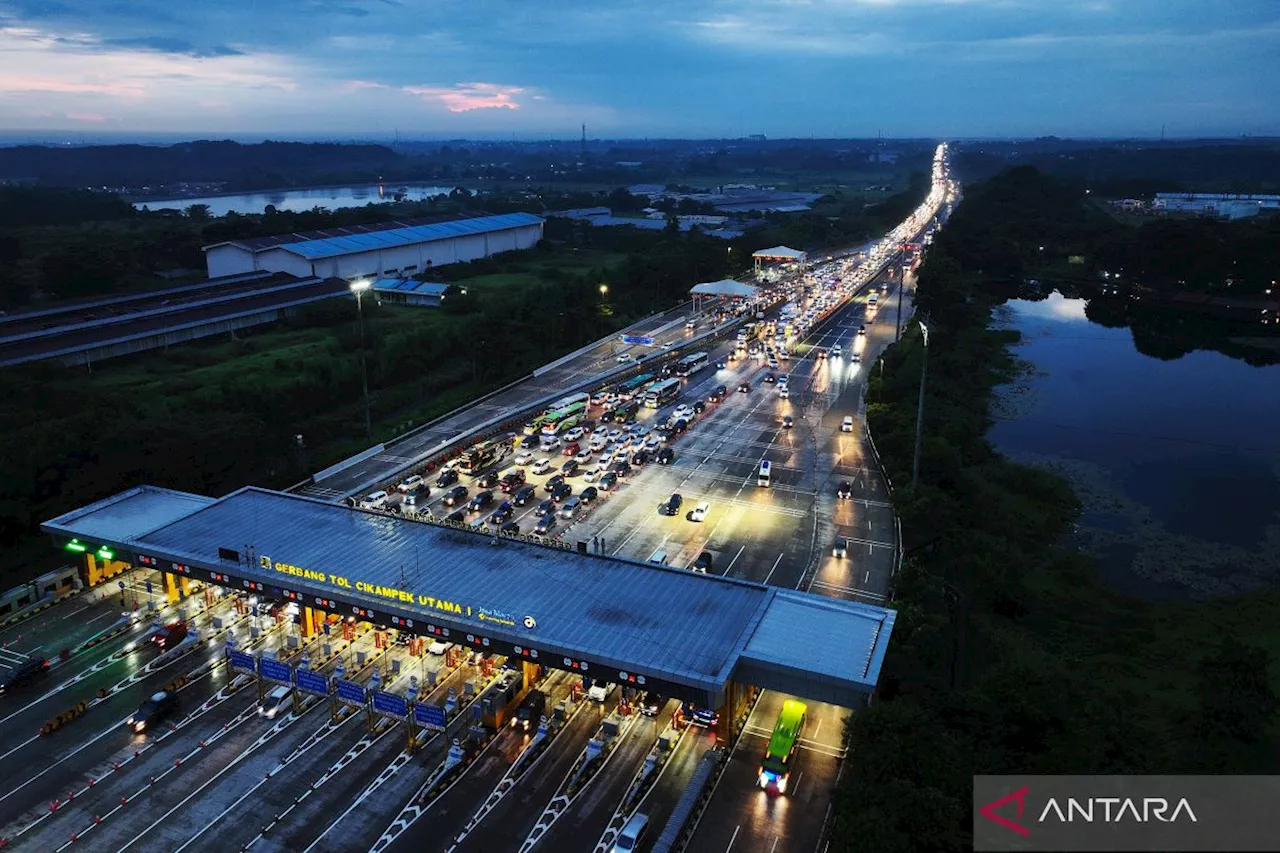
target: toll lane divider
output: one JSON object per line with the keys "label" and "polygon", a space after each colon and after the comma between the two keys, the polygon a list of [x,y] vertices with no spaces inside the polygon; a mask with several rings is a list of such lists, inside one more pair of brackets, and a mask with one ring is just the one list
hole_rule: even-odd
{"label": "toll lane divider", "polygon": [[631,715],[625,719],[615,737],[605,738],[607,717],[572,765],[554,796],[540,816],[519,849],[521,853],[529,853],[576,800],[600,774],[608,763],[618,753],[618,747],[626,738],[634,727],[638,715]]}
{"label": "toll lane divider", "polygon": [[[671,756],[678,750],[684,739],[688,729],[677,730],[673,718],[659,736],[641,768],[637,771],[620,806],[616,810],[592,853],[609,853],[620,832],[639,809],[645,798],[657,783],[669,765]],[[675,733],[675,741],[668,750],[661,749],[662,738]]]}
{"label": "toll lane divider", "polygon": [[131,616],[126,614],[121,616],[116,623],[84,641],[73,649],[71,653],[73,655],[89,650],[95,646],[115,638],[123,634],[140,623]]}
{"label": "toll lane divider", "polygon": [[42,725],[39,731],[40,735],[45,736],[64,727],[68,724],[84,715],[90,706],[88,702],[82,700],[48,721]]}

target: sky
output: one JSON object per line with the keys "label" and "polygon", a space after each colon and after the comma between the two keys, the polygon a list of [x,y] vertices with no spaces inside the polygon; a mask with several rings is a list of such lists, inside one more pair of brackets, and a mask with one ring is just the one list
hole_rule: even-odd
{"label": "sky", "polygon": [[367,138],[388,136],[574,138],[585,122],[589,137],[736,137],[760,132],[771,137],[1159,137],[1280,135],[1280,0],[542,0],[0,0],[0,131],[121,132]]}

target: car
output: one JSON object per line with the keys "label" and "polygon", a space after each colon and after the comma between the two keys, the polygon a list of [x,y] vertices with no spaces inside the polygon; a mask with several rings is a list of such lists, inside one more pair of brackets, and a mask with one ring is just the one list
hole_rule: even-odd
{"label": "car", "polygon": [[844,480],[839,482],[837,489],[837,497],[840,499],[850,499],[852,494],[852,487],[850,481]]}
{"label": "car", "polygon": [[607,439],[603,436],[593,436],[590,440],[588,444],[587,450],[593,453],[599,452],[601,450],[607,445]]}
{"label": "car", "polygon": [[549,514],[553,514],[556,510],[556,502],[549,498],[542,501],[535,509],[534,514],[538,517],[543,517]]}
{"label": "car", "polygon": [[548,493],[552,492],[558,485],[563,484],[565,479],[563,474],[557,473],[548,479],[544,484],[544,491]]}
{"label": "car", "polygon": [[691,567],[693,571],[700,573],[705,573],[713,567],[713,558],[710,552],[702,551]]}
{"label": "car", "polygon": [[826,350],[820,349],[816,351],[816,358],[820,360],[824,360],[827,358],[828,354]]}
{"label": "car", "polygon": [[737,390],[740,393],[749,393],[751,390],[751,386],[749,382],[744,381],[738,385]]}
{"label": "car", "polygon": [[699,400],[692,405],[691,410],[693,415],[698,415],[703,413],[706,409],[706,402]]}
{"label": "car", "polygon": [[688,427],[688,421],[683,418],[676,420],[672,426],[672,432],[675,434],[680,434],[686,431]]}
{"label": "car", "polygon": [[370,493],[359,500],[359,508],[364,509],[380,509],[386,506],[389,497],[388,492],[381,490]]}
{"label": "car", "polygon": [[616,689],[616,684],[598,679],[594,679],[588,690],[588,697],[591,701],[602,702],[606,701],[607,697]]}
{"label": "car", "polygon": [[582,477],[585,482],[594,482],[600,477],[604,470],[601,465],[593,465],[582,470]]}
{"label": "car", "polygon": [[543,474],[550,470],[552,466],[551,460],[545,457],[536,460],[531,468],[533,474]]}
{"label": "car", "polygon": [[593,438],[597,437],[602,439],[606,437],[610,431],[608,427],[602,424],[596,427],[592,432]]}
{"label": "car", "polygon": [[630,353],[620,353],[616,358],[617,363],[626,363],[632,361],[632,357]]}
{"label": "car", "polygon": [[692,319],[686,320],[685,327],[688,331],[696,328],[696,321]]}
{"label": "car", "polygon": [[467,513],[465,509],[459,508],[448,514],[445,519],[447,521],[457,523],[465,522],[467,519]]}
{"label": "car", "polygon": [[621,437],[624,431],[616,428],[611,430],[607,434],[607,439],[611,442],[617,442]]}
{"label": "car", "polygon": [[580,465],[576,459],[569,459],[563,463],[560,469],[564,477],[574,476],[578,472]]}
{"label": "car", "polygon": [[403,493],[407,493],[426,482],[421,475],[414,475],[408,477],[397,485],[397,490]]}
{"label": "car", "polygon": [[841,432],[854,432],[854,420],[852,416],[846,414],[841,423]]}
{"label": "car", "polygon": [[494,502],[494,493],[490,490],[484,490],[476,494],[469,503],[468,507],[471,512],[479,512]]}
{"label": "car", "polygon": [[550,496],[552,501],[557,503],[569,497],[572,493],[572,486],[563,482],[559,482],[552,491]]}
{"label": "car", "polygon": [[673,423],[675,419],[682,418],[687,418],[691,415],[693,411],[691,407],[685,404],[679,404],[673,412],[669,420]]}
{"label": "car", "polygon": [[771,483],[771,464],[769,460],[762,460],[758,470],[757,480],[758,486],[765,487],[770,487]]}
{"label": "car", "polygon": [[534,528],[534,533],[541,536],[544,536],[554,529],[557,523],[555,514],[554,512],[546,515],[539,519]]}
{"label": "car", "polygon": [[777,377],[771,372],[765,374],[764,378],[764,382],[771,384],[776,382]]}
{"label": "car", "polygon": [[633,466],[642,466],[648,463],[650,457],[648,451],[641,449],[632,454],[630,461]]}
{"label": "car", "polygon": [[842,353],[841,345],[837,344],[832,347],[830,351],[832,356],[837,357],[841,357]]}
{"label": "car", "polygon": [[666,465],[670,464],[674,461],[675,457],[674,451],[669,447],[664,447],[656,454],[656,460],[659,464]]}
{"label": "car", "polygon": [[453,507],[467,500],[469,493],[469,489],[465,486],[459,485],[451,489],[442,501],[448,506]]}
{"label": "car", "polygon": [[510,493],[514,491],[524,484],[526,480],[526,476],[523,469],[516,469],[503,477],[499,484],[501,491],[505,493]]}
{"label": "car", "polygon": [[489,523],[500,526],[510,520],[514,514],[514,507],[509,501],[503,501],[497,509],[493,511],[489,518]]}
{"label": "car", "polygon": [[534,434],[522,437],[519,443],[519,447],[523,449],[531,449],[535,448],[539,445],[540,439],[539,435]]}
{"label": "car", "polygon": [[848,539],[845,537],[837,537],[833,545],[832,553],[835,558],[843,558],[847,556],[848,548]]}
{"label": "car", "polygon": [[485,489],[489,489],[497,485],[500,479],[498,472],[495,469],[484,473],[479,476],[476,481],[476,485],[480,488]]}
{"label": "car", "polygon": [[610,471],[603,474],[599,480],[598,485],[601,490],[608,491],[612,490],[618,481],[618,475],[614,472]]}
{"label": "car", "polygon": [[727,388],[723,384],[716,387],[708,398],[709,402],[714,403],[722,402],[727,395]]}
{"label": "car", "polygon": [[639,704],[639,712],[645,716],[657,716],[661,711],[667,702],[667,698],[660,693],[648,692]]}
{"label": "car", "polygon": [[782,428],[787,429],[791,429],[793,426],[793,418],[790,416],[784,416],[782,419]]}
{"label": "car", "polygon": [[644,446],[650,450],[655,449],[664,441],[664,434],[655,432],[647,436],[644,442]]}
{"label": "car", "polygon": [[603,404],[606,400],[606,394],[603,392],[598,392],[590,397],[590,405],[599,406]]}
{"label": "car", "polygon": [[0,676],[0,696],[15,688],[29,684],[47,675],[50,668],[49,661],[36,657],[27,657],[20,662],[12,666]]}
{"label": "car", "polygon": [[727,368],[727,360],[722,359],[716,362],[716,370],[723,370]]}
{"label": "car", "polygon": [[866,325],[860,325],[857,331],[857,335],[864,336],[866,333]]}
{"label": "car", "polygon": [[778,389],[778,394],[781,399],[789,399],[789,389],[786,385],[781,385]]}
{"label": "car", "polygon": [[611,472],[620,477],[625,477],[632,472],[632,467],[628,461],[624,460],[619,460],[614,463]]}
{"label": "car", "polygon": [[674,493],[666,500],[658,504],[658,514],[666,516],[675,516],[678,512],[682,504],[682,496],[678,493]]}
{"label": "car", "polygon": [[851,352],[850,359],[852,363],[861,363],[862,359],[861,354],[856,351]]}
{"label": "car", "polygon": [[162,650],[169,650],[177,646],[188,635],[188,627],[186,621],[176,620],[161,628],[151,635],[150,640]]}
{"label": "car", "polygon": [[278,715],[289,707],[289,701],[292,695],[292,688],[284,685],[275,686],[263,697],[258,709],[259,715],[269,720],[275,719]]}
{"label": "car", "polygon": [[459,478],[458,472],[454,469],[444,469],[437,478],[436,485],[439,489],[457,483]]}
{"label": "car", "polygon": [[518,522],[511,521],[502,525],[499,532],[506,535],[519,535],[521,531]]}
{"label": "car", "polygon": [[512,502],[517,506],[525,506],[536,494],[536,487],[531,484],[526,484],[514,492],[512,496]]}
{"label": "car", "polygon": [[566,432],[565,439],[567,441],[575,442],[586,434],[586,431],[583,427],[579,426],[573,428]]}
{"label": "car", "polygon": [[694,522],[703,522],[709,512],[709,502],[704,501],[697,503],[696,507],[687,514],[687,520]]}
{"label": "car", "polygon": [[516,465],[526,465],[531,463],[534,459],[533,453],[528,451],[522,451],[515,456],[514,461]]}
{"label": "car", "polygon": [[592,451],[586,448],[584,448],[574,455],[574,460],[580,464],[585,464],[590,462],[593,457]]}
{"label": "car", "polygon": [[598,491],[596,487],[587,487],[578,496],[583,504],[588,504],[594,502],[598,497]]}
{"label": "car", "polygon": [[582,506],[582,501],[580,496],[570,496],[560,508],[558,514],[561,519],[570,519],[574,517]]}
{"label": "car", "polygon": [[546,452],[554,449],[560,446],[562,440],[557,436],[549,436],[543,435],[539,446],[542,451]]}
{"label": "car", "polygon": [[780,365],[776,357],[772,357],[768,359],[767,366],[771,369],[775,370],[779,369]]}
{"label": "car", "polygon": [[142,733],[153,728],[159,723],[174,713],[178,707],[178,698],[176,692],[169,690],[161,690],[151,695],[126,721],[126,725],[136,733]]}
{"label": "car", "polygon": [[427,650],[429,654],[436,655],[443,655],[453,647],[453,643],[438,639],[436,639],[429,645]]}

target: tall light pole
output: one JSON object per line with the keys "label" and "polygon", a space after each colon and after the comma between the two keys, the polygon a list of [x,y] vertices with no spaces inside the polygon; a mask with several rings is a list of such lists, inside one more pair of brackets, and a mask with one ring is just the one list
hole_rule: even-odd
{"label": "tall light pole", "polygon": [[918,321],[920,326],[924,345],[919,393],[912,480],[911,490],[915,492],[918,482],[922,437],[922,429],[925,395],[925,389],[927,366],[928,342],[928,328],[923,321]]}
{"label": "tall light pole", "polygon": [[606,327],[606,322],[605,305],[609,290],[608,284],[602,282],[599,286],[599,292],[601,300],[601,307],[600,311],[601,323],[601,330],[604,331]]}
{"label": "tall light pole", "polygon": [[364,416],[367,438],[371,445],[373,439],[371,423],[371,412],[367,376],[367,371],[365,347],[365,337],[362,307],[362,294],[371,288],[371,282],[366,279],[360,279],[350,283],[350,288],[356,297],[359,329],[360,347],[360,361],[364,407]]}

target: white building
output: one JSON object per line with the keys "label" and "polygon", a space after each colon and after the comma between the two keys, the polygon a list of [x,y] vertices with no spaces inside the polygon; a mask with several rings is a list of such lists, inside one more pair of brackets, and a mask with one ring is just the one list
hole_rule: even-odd
{"label": "white building", "polygon": [[1280,209],[1280,195],[1266,194],[1175,193],[1157,193],[1151,206],[1152,212],[1182,212],[1233,220],[1257,215],[1262,212]]}
{"label": "white building", "polygon": [[346,279],[411,276],[431,268],[488,257],[502,252],[533,248],[542,237],[544,220],[526,212],[418,224],[398,222],[225,242],[204,247],[209,278],[261,270],[290,273],[296,276]]}

